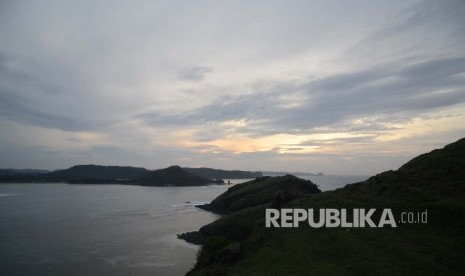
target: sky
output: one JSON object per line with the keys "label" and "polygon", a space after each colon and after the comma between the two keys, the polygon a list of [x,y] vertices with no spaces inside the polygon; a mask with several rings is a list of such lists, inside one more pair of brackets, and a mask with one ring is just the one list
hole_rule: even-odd
{"label": "sky", "polygon": [[156,169],[174,165],[228,169],[303,172],[323,172],[327,174],[370,175],[399,167],[411,158],[465,137],[465,0],[391,1],[308,1],[287,0],[247,1],[93,1],[36,1],[0,0],[0,168],[63,169],[77,164],[128,165]]}

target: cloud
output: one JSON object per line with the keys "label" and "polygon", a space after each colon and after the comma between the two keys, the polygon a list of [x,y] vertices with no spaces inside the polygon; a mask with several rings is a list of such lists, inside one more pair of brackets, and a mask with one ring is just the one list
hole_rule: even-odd
{"label": "cloud", "polygon": [[208,73],[212,72],[212,68],[208,67],[200,66],[195,66],[181,71],[178,75],[179,79],[186,81],[198,82],[203,80],[206,76]]}
{"label": "cloud", "polygon": [[398,35],[399,33],[408,32],[412,30],[419,31],[419,29],[428,28],[434,29],[437,24],[448,25],[449,27],[446,32],[440,33],[438,32],[434,34],[437,36],[449,36],[452,34],[460,35],[464,29],[464,22],[463,17],[465,13],[465,6],[461,0],[448,0],[443,2],[431,1],[420,1],[408,8],[398,15],[399,20],[393,20],[390,26],[377,34],[378,39],[379,37],[389,35]]}
{"label": "cloud", "polygon": [[[344,120],[368,116],[390,114],[417,116],[428,111],[465,102],[465,76],[465,57],[425,60],[411,65],[405,65],[401,62],[368,68],[361,71],[343,73],[309,81],[301,85],[294,84],[278,85],[280,89],[269,92],[257,92],[236,96],[222,96],[210,104],[201,107],[184,113],[176,113],[173,109],[172,114],[152,112],[138,115],[137,118],[151,125],[158,127],[183,127],[213,123],[220,124],[224,122],[233,120],[246,122],[245,126],[239,127],[241,131],[261,132],[268,134],[274,132],[286,132],[297,129],[304,133],[315,128],[339,123]],[[293,105],[284,104],[287,97],[292,99],[292,95],[300,95]]]}
{"label": "cloud", "polygon": [[[61,151],[59,161],[48,161],[51,167],[69,160],[99,162],[132,162],[150,167],[174,164],[179,161],[239,168],[243,166],[278,168],[288,166],[327,166],[319,169],[342,168],[337,162],[363,156],[381,166],[394,165],[406,156],[419,152],[432,143],[438,145],[462,135],[463,124],[458,123],[464,114],[465,60],[464,44],[465,6],[458,0],[434,1],[380,1],[330,2],[321,0],[284,2],[272,0],[251,5],[248,1],[177,3],[158,1],[131,3],[120,1],[115,3],[84,1],[59,4],[46,0],[27,4],[16,1],[4,2],[0,12],[0,125],[22,125],[1,129],[0,148],[7,152],[1,164],[28,162],[24,149],[36,148],[34,160],[51,160]],[[444,137],[435,136],[429,123],[444,132]],[[41,143],[22,138],[39,134]],[[418,132],[418,143],[413,143],[412,132]],[[13,158],[15,151],[21,152],[21,158]],[[106,137],[103,142],[95,141],[94,137]],[[359,158],[357,162],[365,165],[370,162]]]}
{"label": "cloud", "polygon": [[57,114],[52,111],[43,111],[40,107],[36,107],[35,104],[26,98],[17,95],[13,95],[0,91],[0,117],[10,120],[28,125],[33,125],[48,128],[54,128],[69,131],[95,130],[108,125],[111,121],[95,120],[90,121],[75,117]]}

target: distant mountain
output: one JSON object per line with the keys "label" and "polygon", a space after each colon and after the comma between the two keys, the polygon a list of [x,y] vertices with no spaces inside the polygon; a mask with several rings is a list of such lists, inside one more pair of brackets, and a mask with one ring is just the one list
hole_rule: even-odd
{"label": "distant mountain", "polygon": [[260,172],[245,171],[237,170],[224,170],[208,168],[182,168],[185,170],[196,175],[208,178],[215,179],[252,179],[254,178],[263,176],[264,175]]}
{"label": "distant mountain", "polygon": [[67,181],[90,180],[88,179],[97,180],[136,180],[142,177],[149,172],[147,169],[127,166],[111,166],[89,165],[78,165],[67,169],[48,173],[43,175],[44,178],[51,179],[55,179],[63,181]]}
{"label": "distant mountain", "polygon": [[[254,178],[262,174],[258,173],[239,171],[230,171],[210,169],[189,169],[185,170],[178,166],[173,166],[168,168],[151,171],[144,168],[133,167],[129,166],[105,166],[93,165],[77,165],[66,169],[53,171],[31,170],[0,169],[0,182],[7,183],[28,183],[65,182],[73,184],[130,184],[152,186],[191,186],[204,185],[213,183],[220,184],[225,183],[220,179],[227,178]],[[195,173],[189,172],[194,171]]]}
{"label": "distant mountain", "polygon": [[46,170],[28,169],[0,169],[0,176],[5,176],[24,175],[38,175],[50,172]]}
{"label": "distant mountain", "polygon": [[221,184],[224,182],[222,181],[216,181],[212,179],[194,174],[188,171],[183,169],[179,166],[172,166],[167,168],[151,171],[144,176],[140,181],[140,184],[146,186],[198,186],[210,184],[214,183]]}

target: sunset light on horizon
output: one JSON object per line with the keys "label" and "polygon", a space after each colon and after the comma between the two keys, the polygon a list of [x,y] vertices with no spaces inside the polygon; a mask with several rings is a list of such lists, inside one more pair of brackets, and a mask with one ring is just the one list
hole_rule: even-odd
{"label": "sunset light on horizon", "polygon": [[1,1],[0,9],[0,168],[63,169],[77,164],[126,165],[156,169],[173,165],[259,171],[322,172],[329,174],[370,175],[398,167],[419,154],[440,148],[465,136],[465,4],[461,1],[256,1],[181,1]]}

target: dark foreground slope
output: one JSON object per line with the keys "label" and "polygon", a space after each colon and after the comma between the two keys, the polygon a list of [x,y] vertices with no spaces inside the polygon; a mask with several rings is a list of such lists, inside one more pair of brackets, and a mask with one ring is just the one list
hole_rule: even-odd
{"label": "dark foreground slope", "polygon": [[221,180],[215,180],[208,178],[199,176],[191,173],[185,170],[178,166],[172,166],[170,167],[149,172],[140,180],[139,184],[146,186],[198,186],[210,184],[220,184],[224,182]]}
{"label": "dark foreground slope", "polygon": [[[216,221],[201,228],[200,232],[207,237],[200,252],[195,266],[189,275],[465,275],[465,230],[465,165],[465,138],[443,148],[415,158],[396,171],[388,171],[372,177],[366,181],[349,185],[341,189],[308,196],[302,196],[280,206],[288,208],[311,208],[317,210],[321,208],[345,208],[349,210],[360,208],[392,209],[397,225],[396,229],[389,226],[381,228],[312,228],[306,223],[301,223],[299,228],[265,228],[265,207],[260,205],[231,213]],[[427,211],[427,223],[401,223],[402,212],[410,212],[415,215]],[[380,213],[376,213],[372,220],[377,221]]]}
{"label": "dark foreground slope", "polygon": [[[281,205],[301,196],[321,192],[315,184],[308,180],[301,179],[291,175],[287,175],[282,177],[259,177],[254,180],[250,181],[230,187],[227,191],[218,197],[209,204],[199,205],[196,207],[219,214],[227,214],[249,208],[258,206],[262,206],[270,202],[275,206]],[[232,219],[223,224],[214,223],[203,227],[198,231],[189,232],[178,235],[179,238],[195,244],[202,244],[212,231],[210,229],[215,229],[216,224],[220,227],[227,227],[226,232],[219,229],[214,230],[228,235],[229,233],[235,236],[246,236],[251,232],[253,224],[241,223],[245,220],[236,220]]]}

